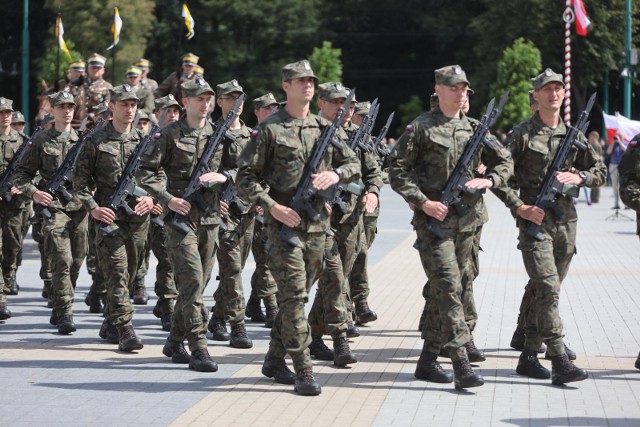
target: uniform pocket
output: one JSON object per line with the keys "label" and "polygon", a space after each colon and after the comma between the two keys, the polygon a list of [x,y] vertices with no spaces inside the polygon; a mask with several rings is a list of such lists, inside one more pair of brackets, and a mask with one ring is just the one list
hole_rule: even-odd
{"label": "uniform pocket", "polygon": [[42,163],[42,169],[48,173],[48,175],[52,175],[55,173],[62,162],[61,156],[62,154],[61,148],[52,146],[45,145],[43,148]]}

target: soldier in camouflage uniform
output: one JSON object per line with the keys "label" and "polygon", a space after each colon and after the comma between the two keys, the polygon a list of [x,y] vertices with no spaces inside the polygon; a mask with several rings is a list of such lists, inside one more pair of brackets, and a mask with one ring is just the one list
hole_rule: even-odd
{"label": "soldier in camouflage uniform", "polygon": [[[228,212],[222,216],[217,255],[219,267],[219,284],[214,294],[215,305],[212,309],[212,314],[209,324],[209,329],[213,335],[213,339],[219,341],[229,341],[231,346],[237,348],[252,348],[252,341],[246,334],[245,320],[245,302],[242,281],[242,272],[250,251],[255,219],[255,208],[239,199],[231,201]],[[228,132],[234,136],[236,140],[225,139],[222,160],[220,168],[232,183],[236,181],[238,157],[247,144],[252,131],[239,119],[243,106],[241,106]],[[233,109],[236,101],[244,92],[236,79],[217,85],[217,104],[221,107],[222,116],[215,125],[220,126]],[[230,335],[226,329],[225,322],[229,322],[231,329]]]}
{"label": "soldier in camouflage uniform", "polygon": [[[71,127],[75,106],[74,97],[69,91],[63,90],[49,97],[55,120],[54,127],[33,137],[31,146],[22,160],[15,175],[15,185],[36,203],[47,207],[52,217],[43,223],[44,250],[50,254],[52,279],[50,292],[53,302],[53,308],[50,323],[56,326],[60,334],[68,334],[77,331],[73,320],[72,306],[75,284],[88,249],[87,244],[87,212],[76,196],[70,202],[64,203],[41,189],[51,180],[65,159],[72,145],[78,141],[78,135]],[[32,182],[38,173],[41,177],[40,184],[37,188]]]}
{"label": "soldier in camouflage uniform", "polygon": [[[218,239],[218,231],[220,220],[220,208],[217,192],[209,187],[227,181],[227,176],[217,172],[209,172],[201,176],[200,180],[205,188],[202,197],[213,209],[205,212],[196,204],[192,204],[181,198],[210,137],[214,132],[214,127],[207,118],[215,93],[208,83],[200,78],[182,84],[181,91],[184,96],[182,101],[185,106],[186,116],[163,129],[160,138],[144,155],[141,169],[143,187],[169,209],[169,215],[164,219],[167,223],[165,244],[174,273],[174,278],[178,294],[169,335],[162,352],[175,363],[189,364],[190,369],[205,372],[216,372],[218,367],[208,354],[206,337],[207,323],[207,310],[203,301],[203,292],[211,276]],[[188,234],[169,224],[176,212],[184,217],[189,229]],[[223,150],[220,146],[210,163],[209,171],[219,170]],[[184,339],[187,339],[191,355],[185,350]]]}
{"label": "soldier in camouflage uniform", "polygon": [[[431,284],[430,306],[428,325],[439,325],[439,335],[432,334],[432,329],[423,329],[424,346],[415,373],[416,378],[443,383],[451,382],[451,375],[444,372],[436,358],[442,347],[448,353],[453,361],[455,388],[466,388],[484,385],[482,377],[474,373],[470,365],[465,345],[471,340],[471,334],[466,323],[462,303],[463,279],[469,264],[473,239],[478,222],[475,206],[479,197],[475,193],[506,181],[512,173],[512,163],[507,151],[498,145],[489,143],[482,145],[472,163],[469,175],[482,163],[489,167],[485,178],[472,178],[465,184],[468,190],[464,202],[473,206],[463,216],[438,201],[442,190],[463,153],[466,144],[478,124],[461,111],[467,98],[469,83],[463,70],[456,65],[441,68],[435,71],[435,89],[439,99],[439,109],[424,113],[409,124],[397,144],[392,156],[389,177],[392,188],[416,208],[412,222],[417,234],[416,248],[419,252],[423,267]],[[444,238],[440,238],[427,229],[429,216],[441,222]]]}
{"label": "soldier in camouflage uniform", "polygon": [[[627,206],[636,211],[637,219],[637,233],[640,237],[640,144],[640,133],[630,141],[618,167],[619,177],[619,193],[621,201]],[[634,365],[636,369],[640,369],[640,352]]]}
{"label": "soldier in camouflage uniform", "polygon": [[[269,266],[278,287],[279,311],[271,331],[271,340],[262,371],[265,376],[274,378],[277,383],[294,384],[295,390],[301,395],[317,395],[322,391],[314,376],[308,347],[311,341],[310,328],[304,313],[304,305],[308,300],[308,291],[321,272],[329,220],[322,196],[315,199],[314,208],[320,215],[319,222],[311,222],[305,213],[300,215],[288,206],[302,177],[305,164],[311,155],[314,146],[327,122],[309,113],[309,107],[317,80],[307,60],[285,65],[282,70],[282,87],[287,97],[287,105],[261,123],[240,158],[237,187],[241,198],[252,204],[259,202],[264,209],[268,239],[267,248],[270,262]],[[330,145],[318,170],[311,183],[318,190],[326,189],[342,180],[349,182],[359,179],[359,166],[353,152],[344,145],[340,149]],[[280,232],[283,224],[290,228],[300,243],[298,247],[280,239]],[[292,358],[296,376],[289,370],[284,359],[288,353]],[[262,180],[270,189],[265,190]]]}
{"label": "soldier in camouflage uniform", "polygon": [[[563,123],[560,112],[565,93],[563,77],[547,68],[543,73],[533,79],[534,97],[538,104],[538,112],[528,119],[515,126],[508,134],[505,145],[513,156],[515,175],[507,184],[494,190],[516,218],[520,230],[518,247],[521,251],[525,268],[530,279],[528,285],[532,294],[531,304],[524,312],[525,345],[516,370],[519,374],[540,379],[551,378],[554,385],[587,379],[587,372],[575,366],[567,356],[563,340],[563,326],[559,311],[560,286],[567,274],[570,262],[576,250],[577,214],[570,195],[560,194],[557,204],[565,215],[559,217],[551,210],[543,210],[534,204],[543,184],[546,174],[567,131],[567,126]],[[606,171],[604,164],[594,149],[588,143],[581,132],[577,137],[588,146],[584,151],[574,149],[561,171],[557,173],[557,180],[566,186],[598,186],[604,182]],[[544,339],[552,362],[552,374],[537,361],[537,352]],[[539,226],[545,240],[540,241],[526,232],[528,220]]]}
{"label": "soldier in camouflage uniform", "polygon": [[130,203],[135,214],[128,215],[123,208],[115,212],[107,207],[101,207],[107,204],[133,151],[142,139],[142,133],[133,127],[133,121],[136,113],[138,97],[129,85],[114,87],[110,92],[109,108],[113,114],[111,122],[94,133],[86,142],[78,156],[74,170],[74,186],[77,196],[95,220],[97,261],[101,270],[106,273],[107,303],[107,314],[100,332],[101,337],[115,342],[113,328],[117,328],[119,350],[124,351],[140,350],[143,346],[142,340],[136,336],[132,323],[134,309],[129,298],[131,286],[143,257],[144,246],[148,232],[149,214],[153,205],[153,198],[146,196],[137,198]]}
{"label": "soldier in camouflage uniform", "polygon": [[[1,237],[0,244],[2,252],[0,256],[5,295],[17,295],[19,291],[19,286],[16,279],[16,273],[20,263],[23,239],[26,233],[25,229],[28,225],[28,218],[31,210],[29,198],[15,186],[10,190],[14,196],[10,202],[0,198],[0,215]],[[25,135],[19,133],[11,128],[12,112],[12,100],[0,96],[0,155],[0,175],[3,174],[18,149],[27,139]]]}
{"label": "soldier in camouflage uniform", "polygon": [[14,111],[12,114],[11,128],[16,131],[20,133],[24,133],[25,125],[26,127],[26,122],[23,115],[20,111]]}
{"label": "soldier in camouflage uniform", "polygon": [[[267,329],[272,327],[278,312],[277,301],[277,286],[269,269],[266,248],[266,242],[267,236],[264,221],[264,209],[256,204],[256,219],[254,227],[254,234],[252,240],[252,252],[256,266],[251,278],[251,294],[247,304],[245,315],[255,322],[264,322]],[[274,112],[277,111],[279,104],[271,92],[253,100],[254,112],[257,119],[257,126]],[[261,301],[263,301],[266,309],[266,317],[261,308]]]}
{"label": "soldier in camouflage uniform", "polygon": [[150,70],[150,61],[144,58],[141,58],[135,61],[133,65],[138,68],[142,70],[140,85],[144,88],[148,90],[153,94],[158,87],[158,83],[154,80],[148,77]]}
{"label": "soldier in camouflage uniform", "polygon": [[[180,70],[174,72],[167,77],[157,88],[154,92],[155,99],[166,96],[170,94],[180,103],[184,95],[181,92],[181,84],[196,78],[195,70],[199,61],[199,57],[190,52],[181,57],[182,63]],[[201,73],[199,77],[203,77]]]}
{"label": "soldier in camouflage uniform", "polygon": [[153,91],[144,87],[141,83],[142,69],[131,65],[126,72],[126,78],[127,82],[133,89],[140,100],[138,106],[138,110],[146,113],[150,115],[153,114],[155,108]]}
{"label": "soldier in camouflage uniform", "polygon": [[74,101],[76,104],[72,126],[74,129],[78,129],[86,115],[85,101],[85,76],[86,66],[85,62],[81,60],[77,60],[72,62],[69,66],[67,76],[63,79],[58,81],[58,86],[59,90],[67,89],[74,97]]}
{"label": "soldier in camouflage uniform", "polygon": [[85,79],[83,87],[84,95],[84,101],[82,105],[84,108],[81,120],[88,116],[90,112],[92,112],[94,107],[101,103],[108,103],[110,94],[111,84],[103,79],[105,68],[106,58],[94,52],[88,59],[88,77]]}

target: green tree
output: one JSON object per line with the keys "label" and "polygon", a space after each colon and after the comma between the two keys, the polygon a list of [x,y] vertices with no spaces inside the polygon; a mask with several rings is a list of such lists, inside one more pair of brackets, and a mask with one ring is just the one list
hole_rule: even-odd
{"label": "green tree", "polygon": [[531,77],[539,74],[541,67],[541,54],[534,44],[522,38],[518,38],[510,47],[506,48],[500,61],[497,66],[497,80],[491,87],[491,95],[498,100],[505,91],[509,91],[509,99],[502,112],[495,128],[505,131],[531,115],[528,100],[528,93],[532,88]]}
{"label": "green tree", "polygon": [[402,104],[398,105],[398,112],[397,116],[399,116],[401,126],[397,128],[397,134],[399,135],[403,133],[406,126],[414,120],[419,115],[424,112],[423,104],[419,96],[412,95],[407,102]]}
{"label": "green tree", "polygon": [[333,81],[342,82],[342,70],[343,68],[341,60],[342,50],[338,48],[333,48],[331,42],[327,41],[323,41],[321,47],[315,47],[309,57],[309,61],[315,74],[319,79],[320,82],[329,82]]}
{"label": "green tree", "polygon": [[[54,87],[57,81],[65,78],[68,69],[71,62],[82,58],[82,56],[75,48],[74,43],[70,40],[64,40],[71,56],[70,60],[62,50],[58,51],[58,43],[56,38],[52,37],[46,44],[46,50],[41,62],[41,67],[38,73],[38,81],[44,81],[50,88]],[[56,67],[59,63],[59,68]]]}

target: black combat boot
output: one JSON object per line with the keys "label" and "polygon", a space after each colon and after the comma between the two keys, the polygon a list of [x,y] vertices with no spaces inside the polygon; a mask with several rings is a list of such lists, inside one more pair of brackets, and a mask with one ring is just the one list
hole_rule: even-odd
{"label": "black combat boot", "polygon": [[347,322],[347,337],[350,338],[355,338],[360,336],[360,332],[358,328],[356,327],[351,319],[350,318]]}
{"label": "black combat boot", "polygon": [[117,327],[119,335],[119,350],[122,351],[128,352],[136,350],[139,350],[143,348],[143,343],[141,339],[137,337],[137,336],[132,325],[127,325],[125,326],[119,326]]}
{"label": "black combat boot", "polygon": [[89,306],[89,309],[90,313],[101,313],[103,310],[102,302],[101,301],[100,296],[89,292],[86,296],[84,301],[87,306]]}
{"label": "black combat boot", "polygon": [[227,330],[225,320],[216,317],[212,314],[211,318],[208,324],[208,330],[213,334],[212,339],[216,341],[230,341],[230,336]]}
{"label": "black combat boot", "polygon": [[63,315],[58,317],[58,333],[63,335],[67,335],[77,330],[72,315]]}
{"label": "black combat boot", "polygon": [[58,326],[58,316],[54,309],[52,311],[50,316],[49,323],[53,326]]}
{"label": "black combat boot", "polygon": [[133,300],[133,304],[138,305],[147,305],[149,298],[145,287],[140,287],[134,290]]}
{"label": "black combat boot", "polygon": [[356,320],[357,318],[358,323],[363,324],[375,321],[378,317],[376,313],[370,309],[367,301],[355,302]]}
{"label": "black combat boot", "polygon": [[190,355],[186,350],[182,341],[170,341],[168,337],[162,351],[165,356],[170,357],[173,363],[182,364],[188,364],[190,361]]}
{"label": "black combat boot", "polygon": [[107,340],[110,343],[115,344],[119,344],[119,336],[118,331],[115,325],[113,325],[109,322],[107,318],[105,318],[102,324],[99,332],[99,336],[103,339]]}
{"label": "black combat boot", "polygon": [[520,355],[518,364],[516,370],[518,374],[527,376],[531,378],[542,379],[549,379],[551,375],[548,369],[541,365],[537,357],[537,352],[525,349]]}
{"label": "black combat boot", "polygon": [[246,317],[250,318],[252,322],[261,323],[265,322],[266,319],[261,307],[261,303],[260,299],[252,295],[247,302],[246,306],[245,315]]}
{"label": "black combat boot", "polygon": [[47,299],[49,298],[52,281],[48,279],[47,278],[44,282],[42,293],[41,292],[42,298]]}
{"label": "black combat boot", "polygon": [[218,366],[216,362],[211,358],[206,347],[201,349],[198,349],[192,352],[191,357],[189,363],[189,369],[194,370],[200,372],[215,372],[218,370]]}
{"label": "black combat boot", "polygon": [[348,339],[345,337],[338,337],[333,340],[334,365],[338,366],[343,367],[349,364],[357,363],[355,356],[351,351],[349,345]]}
{"label": "black combat boot", "polygon": [[54,304],[52,297],[50,296],[47,301],[47,308],[53,308]]}
{"label": "black combat boot", "polygon": [[439,383],[451,383],[453,380],[453,375],[445,372],[437,360],[438,355],[427,351],[423,350],[418,361],[414,375],[418,379]]}
{"label": "black combat boot", "polygon": [[321,392],[321,388],[314,378],[312,368],[305,368],[296,374],[294,386],[295,391],[300,395],[311,396],[319,395]]}
{"label": "black combat boot", "polygon": [[267,353],[262,368],[262,374],[269,378],[273,378],[276,383],[283,384],[295,384],[295,375],[288,367],[284,358],[278,358]]}
{"label": "black combat boot", "polygon": [[152,311],[153,315],[157,318],[160,319],[162,316],[162,311],[160,307],[160,300],[157,300],[157,301]]}
{"label": "black combat boot", "polygon": [[166,313],[162,314],[161,319],[162,330],[167,331],[167,332],[171,330],[171,325],[173,314],[173,313],[169,312],[171,313]]}
{"label": "black combat boot", "polygon": [[9,319],[12,315],[10,310],[8,309],[7,304],[6,302],[0,302],[0,321]]}
{"label": "black combat boot", "polygon": [[[639,353],[634,366],[635,366],[636,369],[640,369],[640,353]],[[1,308],[0,309],[0,320],[2,320],[1,313]],[[0,308],[1,306],[1,304],[0,302]],[[10,313],[9,316],[10,318]]]}
{"label": "black combat boot", "polygon": [[478,349],[475,344],[473,339],[464,345],[467,351],[469,361],[474,363],[481,362],[485,361],[486,359],[484,352]]}
{"label": "black combat boot", "polygon": [[15,274],[14,275],[14,276],[10,278],[8,282],[9,284],[9,291],[8,295],[18,295],[20,288],[20,287],[17,282]]}
{"label": "black combat boot", "polygon": [[522,351],[524,350],[525,340],[525,333],[524,329],[518,326],[514,332],[509,346],[515,350]]}
{"label": "black combat boot", "polygon": [[462,389],[481,386],[485,383],[482,377],[474,372],[467,357],[453,362],[454,378],[455,389]]}
{"label": "black combat boot", "polygon": [[253,345],[251,339],[247,336],[245,323],[243,322],[235,324],[231,324],[230,346],[236,348],[241,348],[243,349],[252,348]]}
{"label": "black combat boot", "polygon": [[[569,348],[568,347],[565,343],[564,345],[564,348],[565,352],[570,360],[576,360],[577,356],[575,352]],[[545,354],[545,359],[549,360],[553,359],[549,355],[548,350]]]}
{"label": "black combat boot", "polygon": [[272,328],[275,322],[276,317],[278,313],[278,307],[276,306],[266,306],[265,327],[270,329],[271,328]]}
{"label": "black combat boot", "polygon": [[319,360],[330,361],[334,361],[334,352],[327,347],[323,341],[322,337],[312,337],[312,341],[310,345],[309,344],[310,355]]}
{"label": "black combat boot", "polygon": [[568,357],[566,353],[563,353],[551,358],[552,364],[552,373],[551,377],[553,385],[561,385],[566,383],[585,380],[588,376],[588,373],[584,370],[577,367],[573,363]]}

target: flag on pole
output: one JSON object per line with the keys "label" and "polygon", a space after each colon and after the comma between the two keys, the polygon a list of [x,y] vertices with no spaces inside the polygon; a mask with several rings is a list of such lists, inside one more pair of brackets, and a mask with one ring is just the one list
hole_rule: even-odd
{"label": "flag on pole", "polygon": [[117,7],[114,7],[114,21],[112,25],[113,42],[112,45],[107,48],[108,51],[117,45],[119,41],[119,37],[120,33],[123,23],[120,17],[119,12]]}
{"label": "flag on pole", "polygon": [[66,44],[63,37],[64,33],[63,25],[61,17],[57,17],[55,33],[58,40],[58,43],[60,48],[67,56],[70,61],[72,59],[70,53]]}
{"label": "flag on pole", "polygon": [[182,5],[182,17],[184,18],[184,22],[187,29],[187,34],[184,36],[188,39],[194,38],[195,33],[195,22],[185,2]]}
{"label": "flag on pole", "polygon": [[636,135],[640,134],[640,121],[631,120],[616,112],[615,115],[610,115],[603,113],[604,120],[607,131],[607,142],[610,142],[615,134],[619,132],[625,141],[629,141]]}
{"label": "flag on pole", "polygon": [[591,22],[588,18],[584,4],[582,0],[573,0],[574,10],[575,15],[576,19],[576,33],[581,36],[587,36],[587,28]]}

